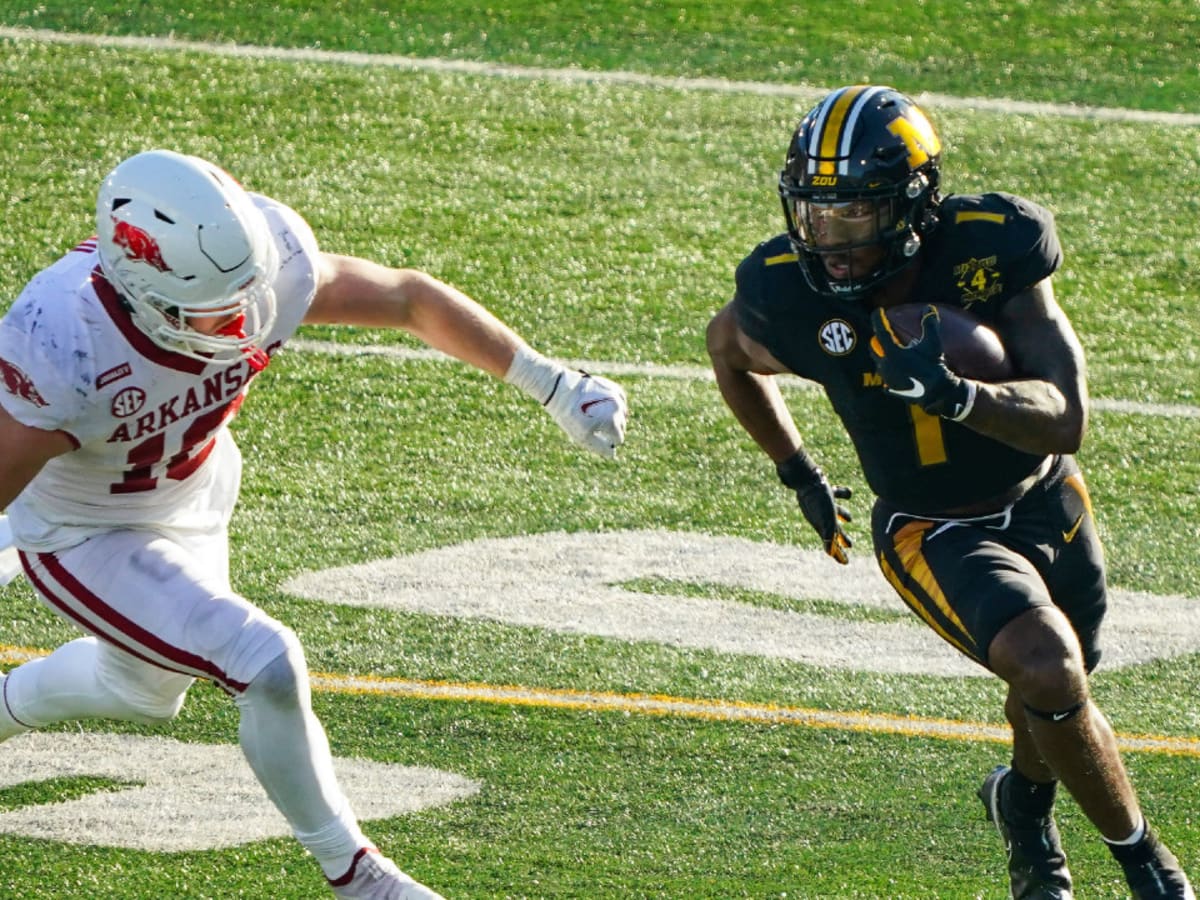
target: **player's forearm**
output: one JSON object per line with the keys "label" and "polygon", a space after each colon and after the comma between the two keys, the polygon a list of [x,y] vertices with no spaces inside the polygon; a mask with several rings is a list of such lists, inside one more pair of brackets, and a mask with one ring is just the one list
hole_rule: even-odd
{"label": "player's forearm", "polygon": [[721,394],[737,420],[760,448],[775,462],[783,461],[792,455],[802,444],[800,435],[772,376],[764,376],[714,365],[714,370]]}
{"label": "player's forearm", "polygon": [[481,305],[457,289],[428,276],[409,286],[408,315],[403,327],[430,346],[499,377],[503,377],[510,367],[515,353],[523,342],[505,323]]}
{"label": "player's forearm", "polygon": [[71,438],[61,431],[48,431],[23,425],[0,406],[0,510],[4,510],[25,488],[48,461],[55,456],[71,451],[76,446]]}
{"label": "player's forearm", "polygon": [[1086,402],[1072,402],[1051,382],[1033,379],[994,384],[978,382],[975,403],[971,413],[963,423],[974,430],[1022,451],[1035,454],[1074,453],[1078,451],[1086,428]]}
{"label": "player's forearm", "polygon": [[428,274],[412,269],[386,267],[363,259],[332,254],[322,254],[319,289],[305,316],[305,323],[356,325],[361,327],[403,329],[434,348],[500,377],[506,372],[521,341],[503,322],[466,294]]}

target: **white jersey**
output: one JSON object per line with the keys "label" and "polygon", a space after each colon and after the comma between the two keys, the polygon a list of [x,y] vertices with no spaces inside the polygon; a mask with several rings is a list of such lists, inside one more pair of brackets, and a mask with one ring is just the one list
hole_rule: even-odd
{"label": "white jersey", "polygon": [[[206,533],[223,526],[232,508],[240,475],[240,457],[227,428],[257,373],[247,362],[211,364],[162,349],[137,328],[116,290],[102,275],[94,238],[80,245],[32,279],[0,323],[0,405],[19,422],[34,427],[65,432],[77,448],[49,461],[8,509],[16,544],[28,551],[49,552],[69,547],[97,533],[123,528]],[[274,285],[279,315],[262,348],[272,355],[296,331],[315,295],[318,245],[309,226],[295,211],[266,197],[251,195],[266,216],[282,262]]]}

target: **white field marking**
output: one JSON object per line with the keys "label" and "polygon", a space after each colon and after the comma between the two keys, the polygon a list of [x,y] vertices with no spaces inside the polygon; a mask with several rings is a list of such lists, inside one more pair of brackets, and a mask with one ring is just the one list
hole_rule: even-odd
{"label": "white field marking", "polygon": [[[719,78],[662,76],[635,72],[533,67],[471,61],[303,48],[286,48],[186,40],[151,36],[117,36],[0,26],[0,39],[145,50],[199,52],[222,56],[295,62],[384,67],[494,77],[595,84],[616,84],[659,89],[737,93],[798,98],[811,103],[828,92],[829,88],[814,85],[740,81]],[[1026,101],[998,98],[960,97],[923,91],[913,97],[927,107],[980,110],[1009,115],[1048,116],[1122,122],[1137,122],[1189,127],[1200,125],[1200,114],[1163,112]]]}
{"label": "white field marking", "polygon": [[[402,361],[458,362],[454,358],[428,348],[411,348],[399,346],[361,345],[305,339],[294,339],[287,344],[288,348],[308,352],[356,356],[380,356]],[[565,365],[608,376],[636,376],[691,381],[714,381],[714,376],[710,368],[702,366],[666,365],[647,363],[628,363],[588,360],[563,360]],[[1108,399],[1091,397],[1091,408],[1096,411],[1170,418],[1200,418],[1200,407],[1181,404],[1159,404],[1117,399]],[[814,383],[789,376],[780,383],[785,387],[798,390],[816,391],[819,387]]]}
{"label": "white field marking", "polygon": [[[853,556],[847,566],[836,566],[819,550],[726,536],[654,529],[622,531],[555,533],[483,538],[389,558],[298,574],[281,585],[285,592],[320,602],[543,629],[566,635],[590,635],[618,641],[799,662],[826,670],[954,677],[989,677],[987,671],[947,646],[900,602],[867,552]],[[1111,590],[1104,644],[1104,668],[1117,669],[1195,653],[1200,647],[1200,599]],[[631,589],[627,586],[645,579],[763,593],[795,601],[796,609],[764,607],[730,598],[688,595],[688,591]],[[846,615],[819,614],[804,607],[812,599],[844,607]],[[893,613],[888,618],[853,616],[856,609]]]}
{"label": "white field marking", "polygon": [[[0,813],[0,833],[40,839],[159,852],[210,850],[292,835],[291,828],[257,781],[238,746],[227,744],[191,744],[164,737],[95,733],[32,733],[9,739],[0,755],[0,788],[61,778],[102,777],[126,784],[62,802],[28,805]],[[453,773],[425,767],[410,767],[361,759],[333,759],[339,782],[361,821],[392,818],[474,796],[482,784]]]}
{"label": "white field marking", "polygon": [[[352,695],[376,695],[429,700],[688,718],[722,722],[783,725],[853,732],[865,732],[971,742],[1010,743],[1010,728],[986,723],[858,711],[838,711],[714,699],[530,687],[415,680],[314,672],[310,674],[314,691]],[[1139,752],[1200,758],[1200,738],[1116,733],[1121,752]],[[0,646],[0,662],[13,664],[44,656],[47,650]],[[10,782],[0,756],[0,788]],[[48,741],[61,741],[63,734],[40,735]],[[70,758],[60,744],[53,752]],[[104,774],[103,767],[89,770],[90,774]],[[398,774],[403,778],[416,770],[405,769]],[[6,749],[20,746],[15,740],[6,745]],[[228,813],[229,804],[222,804],[223,815]],[[211,768],[212,758],[206,756],[206,767]],[[6,830],[0,817],[0,832]],[[202,752],[207,753],[210,745],[204,745]]]}

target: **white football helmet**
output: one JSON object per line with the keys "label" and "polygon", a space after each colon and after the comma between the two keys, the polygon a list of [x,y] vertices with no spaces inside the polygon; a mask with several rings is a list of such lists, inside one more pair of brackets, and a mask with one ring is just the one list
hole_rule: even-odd
{"label": "white football helmet", "polygon": [[[160,347],[206,362],[234,363],[245,356],[262,355],[260,344],[276,320],[276,304],[273,286],[279,267],[279,256],[265,218],[246,191],[227,172],[202,159],[164,150],[151,150],[125,159],[105,178],[99,190],[96,218],[99,255],[104,275],[129,302],[134,323]],[[193,327],[190,320],[216,318],[229,320],[215,333]]]}

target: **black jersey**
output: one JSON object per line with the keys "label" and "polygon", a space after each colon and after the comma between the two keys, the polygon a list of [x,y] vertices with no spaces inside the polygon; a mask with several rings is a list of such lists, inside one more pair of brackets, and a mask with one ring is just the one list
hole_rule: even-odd
{"label": "black jersey", "polygon": [[[853,442],[867,482],[875,494],[902,510],[928,514],[983,501],[1002,494],[1035,470],[1045,457],[1027,454],[952,421],[929,414],[884,390],[868,346],[871,335],[870,308],[866,303],[822,296],[808,286],[786,233],[760,244],[737,268],[734,306],[740,328],[795,374],[821,384]],[[1051,212],[1027,200],[1003,193],[946,197],[941,205],[939,226],[926,237],[919,271],[909,299],[966,308],[986,322],[993,319],[1011,297],[1056,271],[1062,259]]]}

